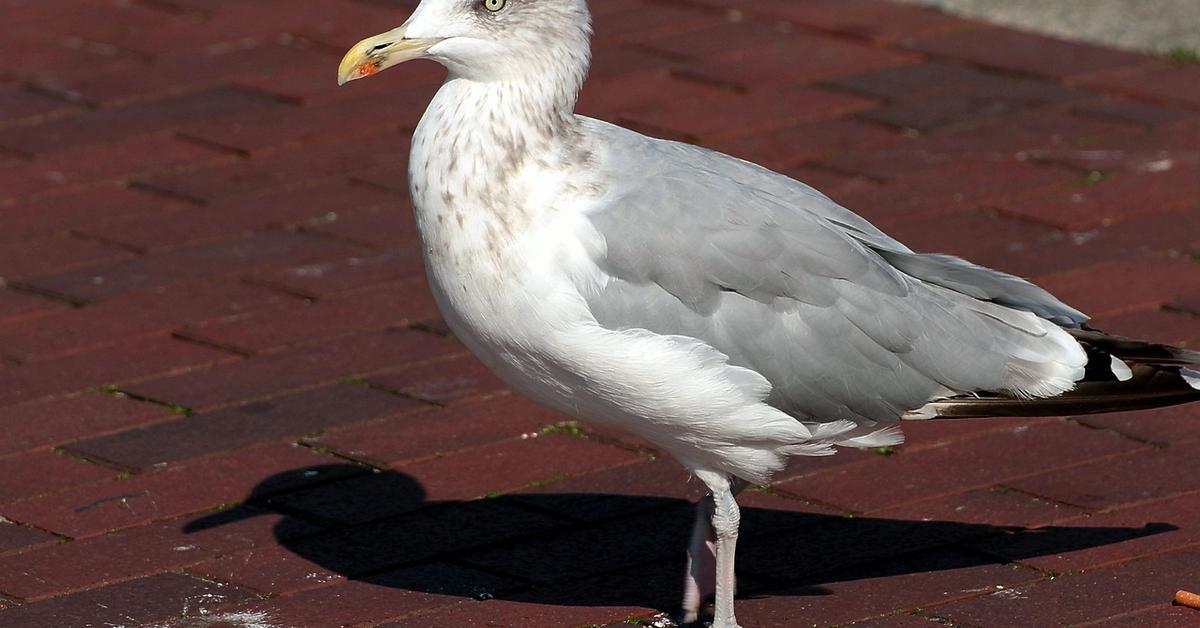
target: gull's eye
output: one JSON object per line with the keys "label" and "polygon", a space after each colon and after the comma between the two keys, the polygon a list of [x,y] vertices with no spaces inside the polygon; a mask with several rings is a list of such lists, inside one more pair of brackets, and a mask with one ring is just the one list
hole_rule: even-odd
{"label": "gull's eye", "polygon": [[483,0],[482,3],[483,7],[489,11],[493,12],[497,12],[506,7],[506,0]]}

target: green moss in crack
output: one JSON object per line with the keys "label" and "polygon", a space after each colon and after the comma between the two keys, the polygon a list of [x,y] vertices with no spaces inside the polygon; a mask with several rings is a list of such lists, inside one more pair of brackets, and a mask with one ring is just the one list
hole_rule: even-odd
{"label": "green moss in crack", "polygon": [[1175,64],[1183,65],[1190,64],[1200,64],[1200,50],[1197,49],[1180,46],[1168,50],[1163,54],[1168,60]]}

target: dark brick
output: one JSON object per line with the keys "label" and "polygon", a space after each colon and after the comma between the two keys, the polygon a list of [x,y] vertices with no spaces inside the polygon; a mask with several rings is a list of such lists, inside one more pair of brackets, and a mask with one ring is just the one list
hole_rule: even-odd
{"label": "dark brick", "polygon": [[202,413],[110,435],[74,442],[67,449],[89,457],[111,461],[127,467],[144,469],[256,443],[295,437],[345,424],[409,412],[424,407],[419,402],[358,385],[336,384],[329,386],[254,402],[210,413]]}
{"label": "dark brick", "polygon": [[34,122],[43,122],[49,119],[66,116],[79,111],[79,107],[63,100],[34,92],[15,88],[0,89],[0,127],[18,124],[28,124]]}
{"label": "dark brick", "polygon": [[1194,315],[1160,307],[1133,311],[1120,315],[1095,318],[1088,324],[1109,333],[1149,341],[1179,346],[1196,345],[1195,341],[1200,339],[1200,318]]}
{"label": "dark brick", "polygon": [[1032,528],[1067,519],[1079,518],[1089,512],[1083,508],[1056,502],[1013,490],[1008,487],[999,487],[991,489],[975,490],[917,503],[878,511],[880,517],[920,521],[937,520]]}
{"label": "dark brick", "polygon": [[1196,425],[1200,420],[1200,406],[1191,404],[1134,412],[1127,412],[1080,416],[1075,420],[1093,427],[1114,430],[1138,439],[1167,444],[1193,439],[1197,437]]}
{"label": "dark brick", "polygon": [[841,118],[832,120],[796,125],[751,135],[715,140],[710,146],[715,149],[778,170],[782,170],[797,163],[820,159],[827,159],[850,150],[858,150],[868,147],[882,147],[901,143],[906,140],[901,134],[877,125],[868,124],[851,119]]}
{"label": "dark brick", "polygon": [[831,79],[826,84],[872,97],[894,101],[917,101],[928,107],[937,106],[930,100],[962,98],[975,100],[982,105],[989,102],[1010,103],[1016,106],[1030,106],[1070,101],[1088,96],[1087,92],[1062,87],[1053,83],[986,72],[963,65],[941,61],[933,61],[928,63],[891,68],[871,73]]}
{"label": "dark brick", "polygon": [[568,606],[539,604],[535,602],[522,602],[507,600],[489,600],[484,602],[467,601],[425,614],[421,614],[380,625],[380,628],[425,628],[432,622],[440,626],[492,628],[499,617],[515,625],[527,626],[542,625],[569,626],[584,626],[603,625],[611,621],[615,622],[654,614],[646,608],[630,606],[622,607]]}
{"label": "dark brick", "polygon": [[148,380],[128,387],[128,392],[142,397],[175,403],[197,410],[203,410],[240,401],[280,394],[287,391],[334,381],[340,377],[359,375],[439,358],[462,351],[461,345],[432,334],[404,329],[389,329],[382,331],[364,333],[266,356],[261,356],[194,374]]}
{"label": "dark brick", "polygon": [[253,593],[233,587],[172,573],[164,573],[65,596],[37,603],[27,604],[7,610],[0,616],[0,627],[56,626],[64,628],[95,626],[99,624],[122,625],[129,621],[144,623],[184,616],[204,616],[217,606],[254,599]]}

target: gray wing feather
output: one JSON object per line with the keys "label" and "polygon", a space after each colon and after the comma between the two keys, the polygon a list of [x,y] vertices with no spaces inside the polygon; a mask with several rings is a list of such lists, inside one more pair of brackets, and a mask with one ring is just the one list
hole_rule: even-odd
{"label": "gray wing feather", "polygon": [[611,279],[603,290],[589,298],[589,305],[603,326],[697,337],[729,356],[731,364],[756,369],[774,385],[769,403],[796,416],[821,420],[849,419],[868,423],[893,419],[933,399],[975,390],[1007,390],[1014,386],[1014,373],[1033,373],[1074,360],[1082,351],[1048,338],[1047,326],[1028,312],[1049,316],[1077,313],[1023,280],[951,258],[918,255],[811,188],[757,166],[699,148],[654,140],[597,123],[594,132],[606,134],[604,144],[621,146],[622,164],[605,164],[611,195],[588,217],[605,242],[606,251],[598,263]]}

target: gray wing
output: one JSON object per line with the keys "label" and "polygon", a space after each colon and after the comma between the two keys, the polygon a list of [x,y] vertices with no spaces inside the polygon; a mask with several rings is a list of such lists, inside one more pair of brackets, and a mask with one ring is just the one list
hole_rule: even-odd
{"label": "gray wing", "polygon": [[1085,317],[1024,280],[948,257],[918,255],[813,189],[752,164],[692,146],[650,139],[600,122],[590,126],[622,160],[600,159],[610,196],[588,217],[607,245],[599,264],[610,278],[602,291],[589,296],[589,305],[602,326],[695,336],[729,356],[731,363],[756,370],[774,385],[768,403],[796,416],[820,420],[848,419],[865,422],[892,420],[935,399],[973,391],[1000,391],[1020,396],[1044,396],[1068,389],[1083,375],[1084,352],[1064,332],[1041,317],[1079,323]]}

